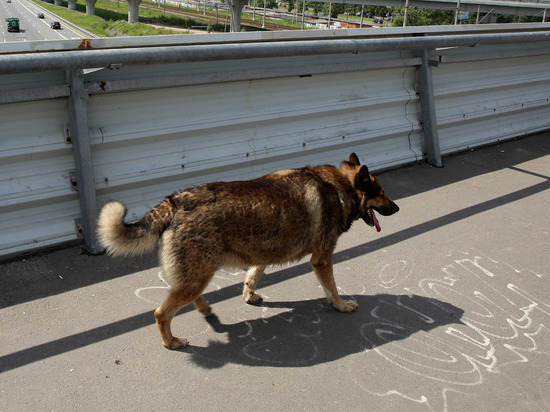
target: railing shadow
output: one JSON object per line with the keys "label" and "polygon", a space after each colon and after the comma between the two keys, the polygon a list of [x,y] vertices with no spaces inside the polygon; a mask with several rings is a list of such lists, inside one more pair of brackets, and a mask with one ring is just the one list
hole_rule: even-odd
{"label": "railing shadow", "polygon": [[[289,308],[290,310],[274,316],[243,321],[233,324],[223,324],[216,315],[205,318],[216,333],[228,333],[229,343],[212,342],[205,348],[189,346],[181,350],[192,354],[192,360],[199,366],[206,368],[220,367],[227,363],[235,363],[249,365],[269,365],[285,367],[305,366],[327,362],[355,353],[374,348],[389,342],[402,339],[421,331],[429,331],[437,327],[459,322],[464,310],[430,297],[382,294],[373,296],[358,296],[353,298],[361,305],[359,311],[349,314],[339,313],[323,299],[293,302],[265,302],[264,306],[274,308]],[[150,311],[129,318],[5,355],[0,357],[0,374],[20,367],[128,333],[140,328],[154,325],[154,314]],[[188,306],[182,313],[190,312],[193,306]],[[215,294],[221,300],[218,290]],[[159,350],[163,350],[159,341]]]}

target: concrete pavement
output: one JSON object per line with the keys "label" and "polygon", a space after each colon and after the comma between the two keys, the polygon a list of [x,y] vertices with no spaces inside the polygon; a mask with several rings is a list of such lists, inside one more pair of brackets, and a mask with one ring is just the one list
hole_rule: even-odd
{"label": "concrete pavement", "polygon": [[401,209],[394,217],[380,217],[381,234],[359,221],[340,240],[335,256],[335,276],[342,293],[360,303],[357,313],[340,314],[327,304],[308,263],[269,269],[257,290],[265,297],[262,307],[247,306],[240,297],[243,272],[220,271],[205,293],[217,316],[207,320],[189,307],[174,318],[173,331],[189,339],[191,345],[180,352],[163,349],[152,314],[167,292],[154,254],[133,260],[89,255],[74,247],[0,264],[0,409],[8,411],[37,410],[70,411],[78,410],[143,411],[324,410],[490,411],[550,410],[550,179],[550,133],[544,133],[445,158],[441,170],[422,164],[383,173],[379,179]]}

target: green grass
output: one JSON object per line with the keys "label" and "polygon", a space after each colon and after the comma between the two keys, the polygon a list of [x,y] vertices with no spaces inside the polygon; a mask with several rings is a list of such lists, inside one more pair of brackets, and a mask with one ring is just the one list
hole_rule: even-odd
{"label": "green grass", "polygon": [[[153,27],[149,24],[167,25],[171,27],[187,29],[197,26],[208,27],[216,31],[225,31],[224,23],[226,19],[225,13],[219,13],[219,24],[213,24],[176,14],[164,13],[164,9],[153,6],[150,2],[143,2],[139,10],[139,23],[128,24],[128,6],[126,0],[96,0],[95,15],[87,16],[85,0],[78,0],[75,10],[67,10],[67,0],[63,0],[61,7],[38,0],[32,0],[38,4],[65,19],[100,37],[129,36],[143,36],[177,34],[185,34],[185,32]],[[299,15],[297,23],[292,23],[290,19],[285,19],[281,21],[268,21],[283,27],[301,28],[301,19]],[[242,19],[251,20],[252,15],[248,13],[242,13]],[[344,15],[345,17],[359,20],[360,17]],[[262,21],[259,13],[256,17],[256,21]],[[214,10],[206,9],[212,15],[214,14]]]}
{"label": "green grass", "polygon": [[[126,0],[97,0],[95,7],[95,15],[87,16],[85,0],[78,0],[75,10],[67,10],[67,1],[63,0],[61,7],[38,0],[32,0],[36,3],[65,19],[100,37],[112,37],[120,35],[137,36],[143,36],[173,34],[183,34],[179,31],[152,27],[148,24],[157,24],[186,29],[197,26],[208,27],[216,31],[225,31],[224,23],[226,19],[225,13],[219,15],[219,24],[213,24],[191,18],[169,13],[164,13],[162,8],[152,7],[150,3],[143,2],[142,6],[146,4],[150,7],[140,7],[139,12],[139,23],[128,24],[128,6]],[[275,22],[281,26],[289,26],[297,28],[301,28],[301,22],[293,25],[289,20]],[[242,19],[251,19],[253,15],[242,13]],[[213,14],[214,10],[206,9]]]}
{"label": "green grass", "polygon": [[108,35],[99,31],[94,30],[94,27],[105,22],[105,20],[98,16],[88,16],[77,10],[69,10],[64,6],[56,6],[42,1],[34,0],[39,5],[63,18],[72,22],[80,27],[92,32],[97,35],[102,37],[106,37]]}
{"label": "green grass", "polygon": [[176,27],[187,28],[192,26],[205,25],[197,21],[173,15],[163,15],[162,11],[159,11],[147,8],[140,8],[139,13],[140,22],[131,24],[127,23],[128,15],[128,7],[126,1],[122,0],[116,3],[106,0],[97,0],[95,10],[95,15],[89,16],[85,14],[86,10],[86,5],[82,0],[76,4],[76,10],[68,10],[65,0],[60,7],[38,0],[33,0],[38,4],[61,17],[101,37],[111,37],[119,35],[140,36],[158,35],[182,33],[167,29],[156,28],[145,23],[153,23],[164,24]]}

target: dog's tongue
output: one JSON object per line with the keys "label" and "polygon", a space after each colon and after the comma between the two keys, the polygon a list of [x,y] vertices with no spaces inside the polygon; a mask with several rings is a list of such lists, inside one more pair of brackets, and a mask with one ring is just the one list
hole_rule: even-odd
{"label": "dog's tongue", "polygon": [[369,214],[372,219],[377,231],[378,232],[382,231],[378,220],[373,209],[369,208],[368,210]]}

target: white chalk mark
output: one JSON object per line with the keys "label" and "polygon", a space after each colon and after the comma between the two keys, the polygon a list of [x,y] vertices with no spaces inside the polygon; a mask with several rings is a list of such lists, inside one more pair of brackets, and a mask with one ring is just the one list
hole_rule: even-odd
{"label": "white chalk mark", "polygon": [[170,289],[170,287],[168,283],[163,276],[163,274],[162,270],[160,271],[159,271],[157,275],[160,280],[165,285],[161,286],[153,286],[138,288],[134,291],[134,293],[138,298],[147,302],[156,305],[160,303],[158,302],[154,302],[142,296],[142,292],[148,290],[162,289],[166,290]]}
{"label": "white chalk mark", "polygon": [[[507,275],[518,281],[524,277],[518,274],[528,274],[540,279],[543,275],[524,269],[518,270],[509,265],[481,255],[467,252],[451,252],[448,256],[452,258],[452,262],[441,268],[441,276],[422,279],[417,283],[422,295],[433,297],[438,300],[434,304],[444,311],[449,310],[441,302],[466,309],[458,324],[445,327],[443,335],[435,329],[426,333],[399,321],[399,311],[406,311],[405,319],[410,319],[411,314],[427,324],[437,322],[429,313],[408,303],[404,296],[398,296],[394,303],[380,299],[379,304],[370,311],[374,321],[361,326],[361,333],[372,348],[361,352],[363,356],[377,356],[392,365],[394,373],[403,381],[404,373],[424,378],[435,382],[430,393],[415,394],[414,385],[401,388],[391,387],[384,390],[365,387],[363,382],[357,384],[368,392],[380,396],[395,394],[414,402],[424,398],[426,404],[443,402],[443,410],[449,410],[447,394],[453,392],[468,395],[470,390],[484,383],[484,375],[491,373],[503,374],[506,366],[513,364],[527,364],[533,356],[549,355],[550,330],[545,326],[549,322],[550,306],[540,296],[547,296],[539,292],[537,296],[514,283],[501,284]],[[396,264],[384,263],[378,265],[379,282],[383,288],[394,288],[401,284]],[[414,294],[414,289],[408,285],[401,285],[407,294]],[[538,393],[526,396],[536,405]],[[384,371],[386,376],[390,375],[391,368]],[[406,261],[397,261],[404,266]],[[387,382],[398,381],[390,378]]]}
{"label": "white chalk mark", "polygon": [[[254,342],[245,346],[243,350],[244,355],[251,359],[261,362],[263,364],[271,364],[289,366],[297,366],[306,364],[315,360],[319,354],[319,349],[310,338],[304,337],[302,344],[298,346],[299,352],[294,347],[294,351],[288,351],[284,342],[288,339],[282,340],[275,335],[267,340]],[[290,359],[291,355],[296,355],[296,359]]]}
{"label": "white chalk mark", "polygon": [[414,266],[413,259],[406,257],[390,263],[381,263],[374,268],[374,272],[377,274],[380,285],[385,288],[390,289],[402,285],[413,272]]}
{"label": "white chalk mark", "polygon": [[[539,274],[527,269],[518,269],[478,253],[464,252],[450,252],[448,262],[438,272],[413,283],[414,261],[408,257],[394,261],[380,263],[376,268],[377,284],[384,289],[398,290],[404,294],[378,298],[370,312],[371,320],[356,327],[365,343],[360,352],[350,351],[349,375],[364,391],[377,396],[396,396],[432,410],[450,410],[449,393],[471,394],[491,376],[507,374],[513,368],[505,369],[509,365],[521,366],[550,356],[550,306],[543,290],[529,290],[521,284],[526,275],[531,281],[547,278],[547,274]],[[322,319],[323,303],[306,311],[294,308],[278,313],[275,308],[261,307],[261,317],[256,321],[237,319],[246,329],[235,337],[245,357],[259,364],[282,366],[303,366],[318,363],[323,346]],[[386,379],[360,381],[354,377],[359,365],[371,365],[374,361],[383,366]],[[226,282],[234,283],[236,276],[242,277],[244,272],[223,270],[216,274],[213,286],[219,291]],[[135,294],[139,298],[150,303],[157,303],[147,299],[146,290],[169,289],[162,272],[158,273],[160,284],[136,289]],[[284,339],[274,335],[268,339],[271,321],[286,324]],[[538,409],[544,409],[540,395],[534,387],[534,393],[525,395]],[[350,296],[369,294],[370,287],[360,283]],[[539,363],[537,370],[550,375],[547,363]],[[465,310],[464,314],[453,313],[451,307]],[[420,306],[413,296],[425,297]],[[370,357],[364,361],[357,363],[357,356]],[[292,351],[288,351],[287,342],[292,342]],[[342,287],[338,289],[342,294],[349,295]],[[429,385],[415,384],[421,380]],[[400,388],[394,382],[404,382]],[[523,392],[530,389],[522,386]]]}
{"label": "white chalk mark", "polygon": [[244,323],[247,327],[247,331],[246,333],[242,335],[238,335],[237,337],[241,339],[248,338],[253,339],[251,340],[256,341],[256,338],[252,335],[253,328],[251,323],[247,321],[244,321]]}

